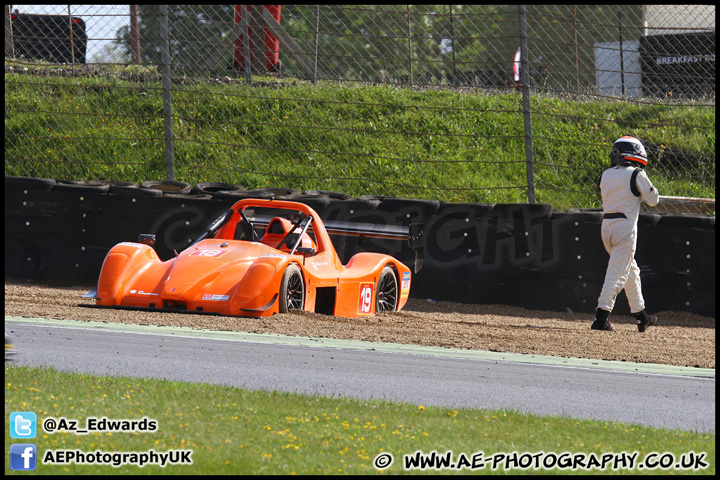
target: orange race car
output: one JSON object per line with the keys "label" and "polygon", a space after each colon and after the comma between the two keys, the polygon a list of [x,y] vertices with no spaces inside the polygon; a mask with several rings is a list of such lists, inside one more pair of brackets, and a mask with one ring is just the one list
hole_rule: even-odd
{"label": "orange race car", "polygon": [[408,227],[376,226],[346,222],[325,225],[317,213],[305,204],[289,201],[248,198],[241,200],[210,224],[206,231],[187,248],[170,260],[161,261],[152,246],[155,242],[155,235],[141,234],[137,242],[122,242],[112,248],[104,260],[96,288],[83,297],[95,299],[97,304],[84,306],[162,310],[258,317],[287,312],[294,309],[346,317],[368,316],[380,312],[400,310],[407,302],[411,281],[411,270],[390,255],[366,252],[356,253],[346,265],[342,264],[330,239],[330,234],[356,235],[380,238],[412,239]]}

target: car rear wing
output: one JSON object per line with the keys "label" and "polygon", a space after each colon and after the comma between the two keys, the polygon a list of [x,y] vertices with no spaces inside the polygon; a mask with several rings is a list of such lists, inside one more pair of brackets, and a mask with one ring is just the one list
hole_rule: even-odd
{"label": "car rear wing", "polygon": [[[407,240],[409,247],[415,251],[415,274],[419,271],[422,265],[422,241],[424,224],[418,223],[414,223],[407,226],[387,225],[383,225],[367,223],[336,221],[329,220],[323,222],[325,229],[329,235],[336,235],[353,236],[358,237],[362,240],[364,238],[370,238],[394,240]],[[256,226],[266,227],[270,222],[273,217],[262,215],[250,215],[249,220]]]}
{"label": "car rear wing", "polygon": [[[410,248],[416,248],[421,245],[420,241],[423,234],[423,224],[411,224],[407,226],[382,225],[366,223],[334,221],[323,221],[326,231],[331,235],[335,235],[356,236],[362,238],[371,238],[397,240],[407,240]],[[248,218],[254,225],[266,227],[273,217],[256,215]]]}

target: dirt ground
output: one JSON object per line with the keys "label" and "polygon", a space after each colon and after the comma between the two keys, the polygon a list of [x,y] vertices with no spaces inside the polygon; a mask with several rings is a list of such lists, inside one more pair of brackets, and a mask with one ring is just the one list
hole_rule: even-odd
{"label": "dirt ground", "polygon": [[247,318],[89,308],[76,306],[91,300],[81,298],[91,287],[76,287],[62,288],[5,282],[5,315],[153,325],[181,326],[206,329],[385,342],[544,355],[650,363],[715,369],[715,319],[687,313],[657,312],[659,324],[640,334],[631,316],[610,316],[615,332],[591,331],[592,314],[527,310],[522,308],[496,305],[475,305],[441,301],[435,303],[411,298],[402,311],[365,318],[350,319],[303,312],[286,314],[263,318]]}

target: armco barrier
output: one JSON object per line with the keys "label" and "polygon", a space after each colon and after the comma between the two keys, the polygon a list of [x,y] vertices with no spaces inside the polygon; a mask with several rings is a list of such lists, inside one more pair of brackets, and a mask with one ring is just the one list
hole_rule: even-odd
{"label": "armco barrier", "polygon": [[[596,306],[608,260],[600,238],[601,213],[596,211],[559,213],[542,204],[451,204],[372,197],[346,200],[330,199],[325,196],[299,195],[297,200],[308,200],[324,220],[338,220],[392,225],[423,224],[422,268],[413,278],[411,297],[477,303],[514,305],[528,308],[583,313],[590,318]],[[44,184],[34,188],[32,181],[20,186],[5,182],[5,277],[36,282],[93,286],[107,251],[120,241],[135,241],[140,233],[154,233],[157,237],[156,249],[161,258],[168,259],[202,232],[210,221],[233,204],[235,200],[175,195],[133,195],[131,189],[120,194],[85,191],[47,190]],[[641,273],[648,311],[685,311],[708,316],[715,316],[715,217],[640,216],[637,258]],[[344,263],[357,251],[376,251],[393,255],[412,267],[417,253],[401,241],[334,237],[336,249]],[[629,314],[626,300],[622,292],[616,303],[615,314]]]}

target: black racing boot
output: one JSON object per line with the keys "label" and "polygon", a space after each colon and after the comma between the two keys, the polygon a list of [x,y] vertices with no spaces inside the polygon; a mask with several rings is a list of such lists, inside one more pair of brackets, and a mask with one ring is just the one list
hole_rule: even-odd
{"label": "black racing boot", "polygon": [[596,311],[595,319],[591,326],[591,330],[598,330],[613,331],[612,327],[608,320],[609,314],[611,312],[598,308]]}
{"label": "black racing boot", "polygon": [[637,320],[637,326],[639,332],[644,332],[650,326],[656,325],[657,321],[657,317],[649,315],[643,310],[635,314],[634,314]]}

